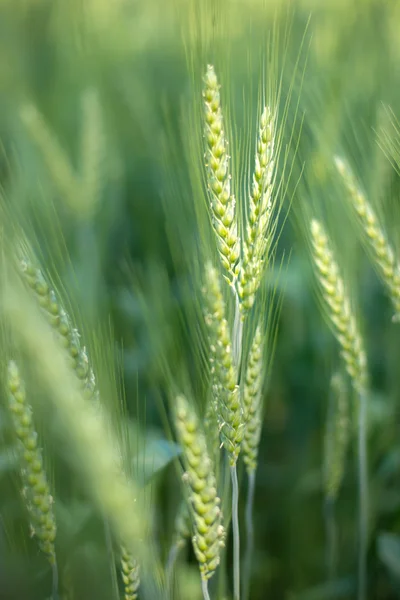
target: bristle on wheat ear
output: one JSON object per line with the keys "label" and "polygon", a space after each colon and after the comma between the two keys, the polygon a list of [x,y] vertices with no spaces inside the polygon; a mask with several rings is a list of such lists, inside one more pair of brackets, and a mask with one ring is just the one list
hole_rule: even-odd
{"label": "bristle on wheat ear", "polygon": [[368,384],[367,361],[363,343],[351,305],[349,297],[330,246],[329,240],[321,223],[314,218],[311,223],[311,230],[313,249],[313,257],[317,270],[317,277],[320,284],[322,296],[326,306],[326,312],[332,325],[335,335],[341,347],[341,351],[344,362],[353,384],[358,392],[364,392]]}
{"label": "bristle on wheat ear", "polygon": [[182,445],[185,469],[184,481],[188,486],[194,536],[192,537],[194,551],[199,564],[202,579],[207,580],[211,578],[220,563],[220,549],[224,545],[225,531],[222,522],[222,514],[211,460],[208,454],[206,439],[196,414],[184,396],[176,397],[175,424],[179,440]]}

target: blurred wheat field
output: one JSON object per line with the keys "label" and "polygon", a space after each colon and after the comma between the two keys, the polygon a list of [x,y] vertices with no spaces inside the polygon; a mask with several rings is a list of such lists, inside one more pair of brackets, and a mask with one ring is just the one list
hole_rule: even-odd
{"label": "blurred wheat field", "polygon": [[1,206],[0,589],[0,600],[169,599],[255,600],[400,599],[400,464],[399,405],[400,189],[400,3],[377,0],[312,1],[218,0],[134,0],[0,1],[0,191]]}

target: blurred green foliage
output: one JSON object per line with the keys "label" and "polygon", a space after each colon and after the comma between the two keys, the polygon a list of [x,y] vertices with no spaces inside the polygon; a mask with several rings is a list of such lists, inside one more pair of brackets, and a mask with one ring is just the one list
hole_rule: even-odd
{"label": "blurred green foliage", "polygon": [[[32,234],[36,250],[52,277],[66,289],[86,344],[97,352],[94,329],[100,321],[107,330],[110,322],[117,355],[116,370],[122,371],[128,413],[152,433],[147,455],[139,455],[147,475],[156,481],[152,493],[160,551],[165,555],[179,495],[177,473],[170,462],[178,451],[163,441],[165,422],[163,379],[158,358],[167,355],[179,371],[191,344],[182,333],[180,281],[186,277],[187,262],[173,260],[164,202],[170,190],[187,189],[190,164],[185,160],[181,124],[182,109],[188,101],[191,76],[202,76],[188,67],[188,55],[225,61],[224,48],[230,49],[234,69],[229,76],[238,96],[231,101],[240,106],[246,80],[255,82],[259,76],[257,57],[263,50],[265,30],[291,22],[284,79],[291,80],[303,38],[305,51],[296,75],[293,95],[299,104],[301,135],[293,169],[301,178],[292,198],[292,217],[285,225],[279,246],[289,262],[281,279],[283,298],[276,352],[267,398],[256,493],[256,549],[253,566],[252,599],[296,599],[355,598],[357,484],[354,449],[350,452],[343,487],[337,506],[339,555],[336,581],[325,585],[326,577],[322,475],[324,436],[330,377],[339,365],[338,348],[318,312],[304,229],[304,215],[316,211],[324,215],[349,270],[366,337],[372,382],[370,405],[369,461],[372,502],[369,553],[369,598],[384,600],[399,598],[400,531],[399,328],[391,323],[391,306],[356,236],[332,168],[332,155],[339,151],[348,157],[373,202],[379,206],[393,240],[399,243],[399,178],[377,143],[377,132],[385,123],[384,104],[400,117],[400,2],[377,0],[341,0],[276,2],[220,0],[210,5],[209,30],[194,18],[196,6],[189,1],[133,0],[26,0],[19,2],[0,0],[0,180],[6,202]],[[92,218],[74,213],[60,195],[41,153],[20,117],[24,106],[34,104],[62,148],[74,172],[80,174],[84,112],[82,105],[88,90],[98,95],[104,139],[98,202]],[[0,598],[44,598],[49,587],[44,561],[27,535],[21,537],[25,522],[15,479],[15,466],[6,451],[0,453],[2,535],[0,539]],[[107,559],[100,551],[101,525],[82,501],[63,509],[62,495],[56,506],[64,555],[81,584],[75,598],[107,598],[111,588],[102,585]],[[150,339],[146,319],[151,306],[159,320],[156,340]],[[194,218],[184,221],[187,244],[197,236]],[[5,448],[10,444],[5,413],[0,413],[0,428]],[[176,200],[177,206],[191,205],[189,193]],[[12,540],[22,540],[14,545],[7,563],[2,560]],[[59,474],[59,489],[69,485]],[[183,597],[195,598],[196,590]],[[155,309],[161,298],[161,314]]]}

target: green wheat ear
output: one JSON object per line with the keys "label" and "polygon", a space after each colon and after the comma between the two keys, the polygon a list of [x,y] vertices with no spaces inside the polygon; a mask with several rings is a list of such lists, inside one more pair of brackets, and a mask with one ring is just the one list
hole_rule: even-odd
{"label": "green wheat ear", "polygon": [[206,581],[212,577],[220,562],[220,550],[224,544],[225,532],[222,522],[222,515],[212,461],[208,453],[206,438],[200,426],[199,419],[184,396],[176,397],[175,422],[178,437],[183,449],[183,458],[186,471],[183,478],[190,490],[189,498],[193,523],[193,546],[200,569],[202,580]]}
{"label": "green wheat ear", "polygon": [[46,281],[42,272],[38,267],[36,267],[25,257],[20,262],[20,269],[24,279],[30,289],[32,290],[44,312],[48,321],[52,327],[59,335],[60,342],[67,352],[70,358],[70,363],[76,375],[80,381],[86,397],[90,399],[98,399],[98,393],[94,373],[89,364],[88,356],[85,347],[81,347],[79,331],[73,325],[69,316],[61,304],[55,292]]}
{"label": "green wheat ear", "polygon": [[314,219],[311,223],[311,228],[314,262],[317,268],[317,276],[320,283],[323,298],[325,302],[328,316],[332,325],[336,337],[341,347],[342,356],[348,373],[356,390],[362,393],[366,390],[368,383],[367,361],[363,343],[351,305],[349,296],[333,255],[328,238],[321,223]]}
{"label": "green wheat ear", "polygon": [[238,228],[235,198],[231,191],[231,175],[229,171],[229,158],[227,150],[227,140],[225,135],[218,80],[213,65],[208,65],[206,74],[204,78],[204,88],[203,92],[205,121],[206,159],[207,185],[208,184],[210,208],[212,223],[216,237],[217,245],[222,264],[228,275],[228,279],[232,284],[236,281],[238,270],[238,263],[240,255],[240,241],[238,235]]}
{"label": "green wheat ear", "polygon": [[243,402],[245,426],[244,431],[244,436],[242,445],[243,457],[248,472],[255,471],[257,467],[257,458],[262,426],[262,388],[264,375],[263,344],[261,328],[259,324],[256,330],[252,343],[248,359],[243,391]]}
{"label": "green wheat ear", "polygon": [[56,525],[53,510],[53,499],[51,495],[43,464],[41,451],[38,445],[38,438],[33,422],[32,410],[26,399],[25,389],[17,365],[14,361],[10,361],[7,370],[7,384],[9,403],[9,407],[12,417],[16,434],[20,443],[20,456],[23,485],[23,493],[30,517],[32,534],[36,536],[39,546],[47,557],[51,565],[55,565],[56,559],[54,542],[56,535]]}
{"label": "green wheat ear", "polygon": [[275,132],[276,128],[275,119],[269,107],[264,107],[261,116],[255,156],[255,165],[247,218],[246,235],[243,245],[243,257],[238,284],[238,293],[241,301],[240,306],[243,317],[254,304],[255,296],[260,284],[270,244],[273,224],[272,215],[274,204],[273,200]]}
{"label": "green wheat ear", "polygon": [[243,423],[243,415],[237,382],[238,378],[233,358],[231,341],[222,292],[218,272],[209,262],[206,266],[203,294],[205,302],[205,320],[209,337],[211,371],[215,411],[217,416],[221,440],[228,453],[231,465],[235,465],[240,452],[240,447],[243,437],[244,430]]}
{"label": "green wheat ear", "polygon": [[133,559],[132,555],[125,547],[121,546],[121,562],[122,578],[124,586],[124,596],[125,600],[137,600],[138,596],[138,591],[140,584],[140,570],[137,561]]}
{"label": "green wheat ear", "polygon": [[382,279],[387,288],[395,310],[395,315],[396,319],[400,319],[400,265],[388,240],[384,230],[379,223],[377,216],[372,207],[359,187],[353,174],[348,165],[340,157],[335,157],[335,164],[338,171],[342,178],[348,192],[349,198],[357,214],[359,222],[368,241],[369,246],[373,259],[377,266]]}

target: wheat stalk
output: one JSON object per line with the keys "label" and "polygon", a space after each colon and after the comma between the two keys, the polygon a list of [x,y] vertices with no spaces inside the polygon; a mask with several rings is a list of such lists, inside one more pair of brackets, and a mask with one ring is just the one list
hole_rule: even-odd
{"label": "wheat stalk", "polygon": [[195,553],[200,568],[204,597],[208,599],[207,581],[212,577],[220,562],[220,549],[224,544],[225,532],[222,523],[222,516],[212,461],[208,453],[206,438],[202,430],[197,416],[184,396],[177,396],[175,403],[175,425],[178,437],[183,449],[183,457],[185,468],[184,480],[190,489],[190,502],[194,534],[192,540]]}
{"label": "wheat stalk", "polygon": [[350,435],[349,403],[346,383],[341,373],[337,371],[331,380],[332,395],[329,409],[325,437],[324,470],[325,515],[327,538],[327,560],[328,578],[331,583],[336,579],[337,548],[337,538],[335,514],[335,504],[342,481],[344,473],[346,456]]}
{"label": "wheat stalk", "polygon": [[338,171],[342,178],[348,192],[349,198],[357,214],[359,222],[368,241],[372,256],[379,270],[381,277],[387,288],[394,307],[396,320],[400,318],[400,265],[381,225],[371,205],[367,200],[365,195],[358,186],[354,175],[345,161],[338,157],[335,157],[335,164]]}

